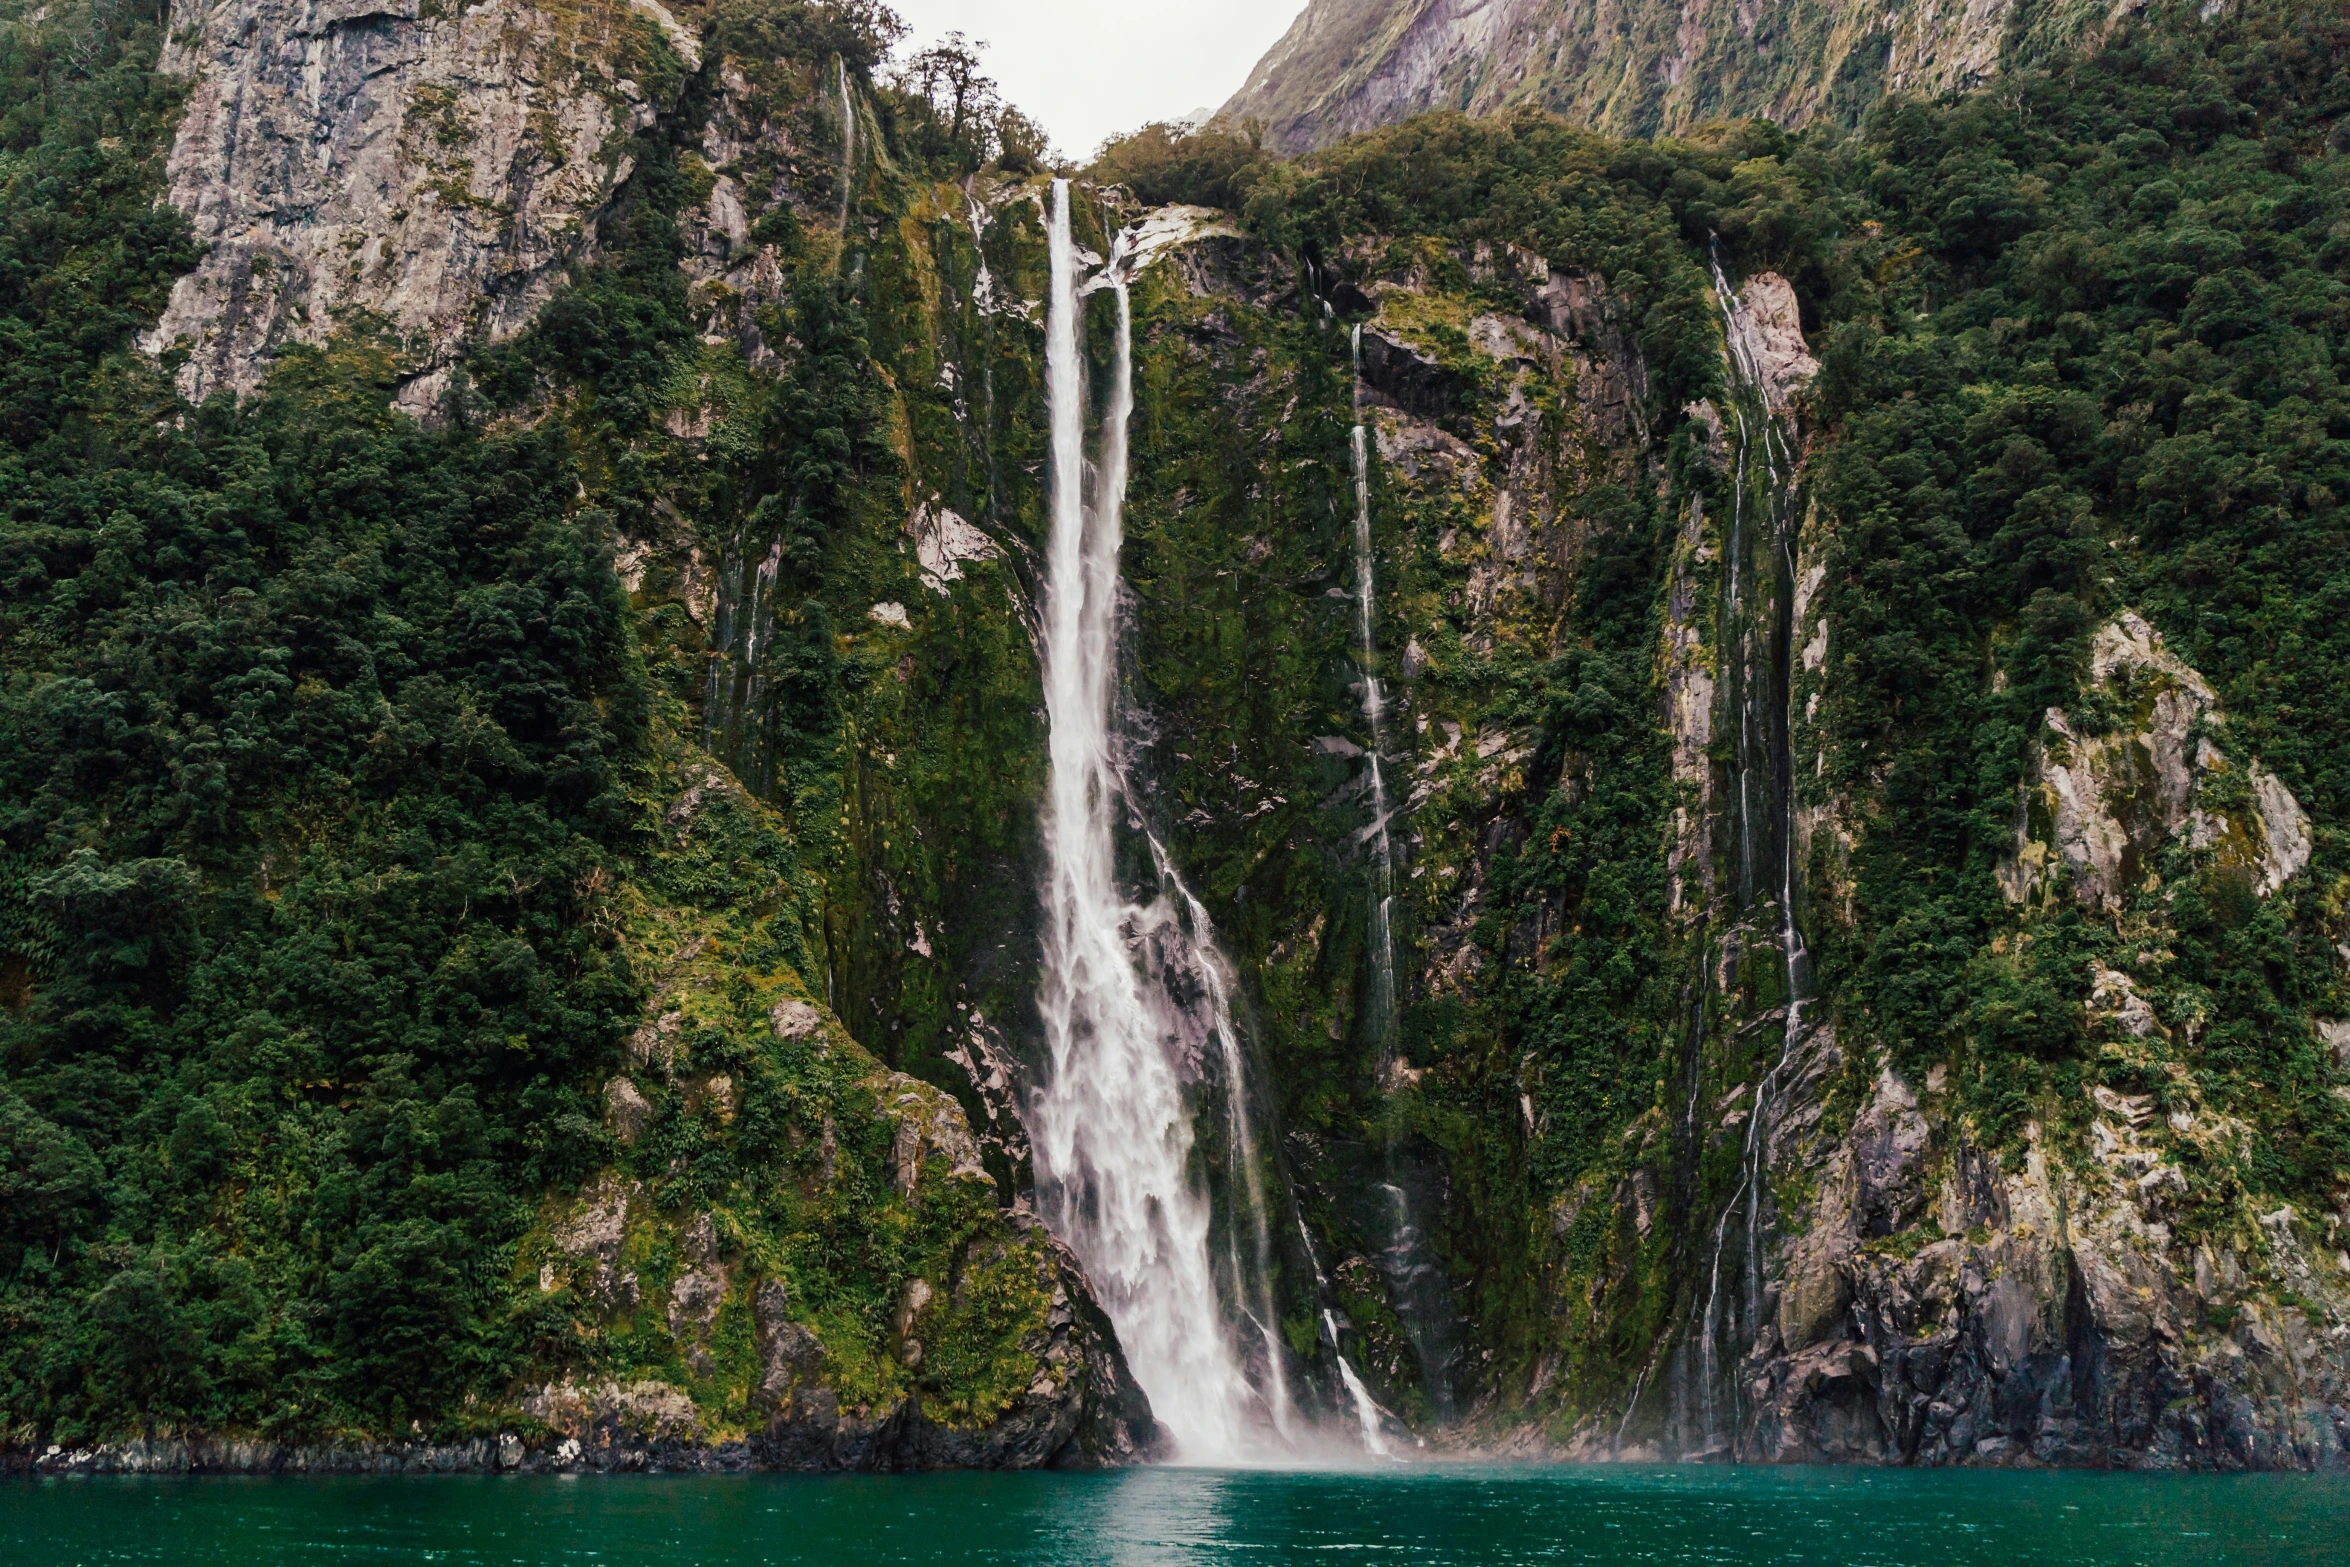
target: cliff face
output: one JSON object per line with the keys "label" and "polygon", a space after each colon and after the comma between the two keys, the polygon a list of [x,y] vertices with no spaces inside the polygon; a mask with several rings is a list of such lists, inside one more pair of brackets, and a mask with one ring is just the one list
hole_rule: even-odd
{"label": "cliff face", "polygon": [[[1270,1327],[1302,1410],[1353,1431],[1340,1355],[1397,1426],[1439,1441],[1588,1457],[2273,1467],[2341,1463],[2350,1413],[2350,1045],[2341,718],[2309,698],[2344,674],[2339,351],[2340,27],[2135,34],[2076,78],[1899,114],[1815,167],[1765,129],[1629,148],[1538,118],[1420,121],[1262,173],[1241,218],[1077,184],[1078,246],[1137,255],[1122,720],[1137,806],[1197,890],[1233,966],[1272,1206]],[[830,6],[333,14],[247,3],[178,16],[166,63],[190,93],[156,185],[215,246],[147,306],[150,352],[190,351],[173,389],[124,356],[64,450],[108,449],[106,513],[70,466],[12,526],[11,674],[5,1002],[12,1334],[85,1380],[9,1365],[7,1443],[70,1467],[876,1467],[1122,1463],[1150,1451],[1154,1426],[1073,1258],[1034,1222],[1023,1111],[1036,1074],[1038,824],[1047,766],[1035,630],[1046,519],[1044,179],[983,155],[932,161]],[[1838,117],[1840,67],[1759,48],[1795,18],[1696,11],[1650,38],[1610,12],[1315,5],[1250,92],[1278,91],[1344,23],[1374,44],[1275,128],[1296,146],[1436,100],[1651,128],[1747,109]],[[1880,19],[1910,85],[1961,86],[2014,46],[2013,17],[1981,8]],[[258,1412],[301,1367],[320,1386],[382,1339],[406,1346],[321,1421]],[[187,1334],[125,1367],[82,1324],[160,1298]],[[1215,1064],[1187,1057],[1204,1186],[1234,1181]],[[115,763],[113,706],[153,693],[158,754]],[[1111,298],[1093,293],[1083,333],[1096,388],[1113,363]],[[92,1059],[162,1061],[83,1102]],[[196,933],[132,967],[128,927]],[[225,1234],[264,1264],[256,1281],[205,1260]],[[1823,13],[1815,30],[1858,59],[1861,18]]]}
{"label": "cliff face", "polygon": [[1679,6],[1574,0],[1313,0],[1220,112],[1227,122],[1262,121],[1274,146],[1295,153],[1436,108],[1481,115],[1531,105],[1615,135],[1680,134],[1706,121],[1762,116],[1793,128],[1819,121],[1848,124],[1887,93],[1936,95],[1982,84],[2008,61],[2035,61],[2082,46],[2113,20],[2139,8],[2130,0],[2024,6],[1996,0],[1965,3],[1838,4],[1833,0],[1688,0]]}
{"label": "cliff face", "polygon": [[593,256],[599,217],[631,169],[626,137],[654,123],[699,61],[699,43],[654,0],[544,8],[499,4],[458,9],[403,0],[189,0],[173,7],[161,70],[191,82],[190,100],[170,157],[168,196],[209,249],[200,266],[181,280],[149,343],[157,350],[188,347],[179,382],[192,399],[220,389],[249,396],[283,345],[324,343],[341,323],[374,318],[402,338],[403,407],[429,411],[462,352],[517,332],[553,292],[568,264]]}

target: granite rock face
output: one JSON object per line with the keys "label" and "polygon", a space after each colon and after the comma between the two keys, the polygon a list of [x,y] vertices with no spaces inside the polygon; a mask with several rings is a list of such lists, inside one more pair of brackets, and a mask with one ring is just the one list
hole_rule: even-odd
{"label": "granite rock face", "polygon": [[2223,1152],[2244,1128],[2193,1114],[2159,1115],[2150,1099],[2098,1090],[2089,1160],[2056,1158],[2035,1129],[2026,1156],[1999,1162],[1967,1146],[1935,1102],[1888,1071],[1849,1134],[1803,1160],[1819,1187],[1772,1285],[1777,1305],[1740,1372],[1747,1388],[1740,1456],[1759,1461],[2226,1469],[2350,1467],[2350,1358],[2320,1303],[2340,1298],[2339,1218],[2280,1209],[2260,1219],[2264,1268],[2282,1277],[2284,1294],[2255,1286],[2247,1257],[2231,1246],[2177,1243],[2171,1225],[2189,1195],[2170,1146]]}
{"label": "granite rock face", "polygon": [[600,215],[633,166],[624,151],[627,133],[651,124],[699,47],[654,0],[587,0],[542,8],[501,0],[460,9],[412,0],[177,0],[163,69],[192,80],[191,96],[170,157],[168,199],[188,215],[208,254],[177,286],[147,345],[152,350],[187,349],[179,381],[188,396],[252,393],[286,343],[321,344],[340,326],[381,328],[395,339],[404,407],[427,412],[465,349],[517,332],[552,293],[570,262],[593,253]]}
{"label": "granite rock face", "polygon": [[1726,330],[1731,339],[1730,349],[1752,367],[1769,411],[1783,418],[1792,411],[1795,396],[1817,376],[1820,368],[1803,335],[1798,302],[1792,285],[1780,274],[1764,271],[1748,279],[1739,290],[1740,308]]}

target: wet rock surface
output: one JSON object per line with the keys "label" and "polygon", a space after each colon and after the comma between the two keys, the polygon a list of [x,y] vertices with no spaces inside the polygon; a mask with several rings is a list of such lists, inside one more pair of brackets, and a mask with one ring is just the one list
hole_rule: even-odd
{"label": "wet rock surface", "polygon": [[2203,676],[2168,651],[2159,633],[2136,613],[2125,613],[2098,631],[2092,653],[2092,694],[2117,712],[2118,721],[2092,725],[2057,708],[2047,712],[2036,780],[2025,788],[2013,852],[1999,874],[2009,899],[2022,905],[2045,901],[2062,885],[2090,908],[2113,909],[2145,883],[2164,844],[2175,838],[2214,855],[2216,864],[2245,872],[2265,897],[2278,891],[2310,862],[2310,828],[2307,815],[2289,788],[2254,760],[2241,774],[2222,746],[2232,746],[2218,700]]}
{"label": "wet rock surface", "polygon": [[[2305,1258],[2288,1270],[2309,1294],[2293,1306],[2252,1297],[2237,1259],[2174,1246],[2162,1215],[2173,1188],[2142,1177],[2148,1163],[2129,1123],[2144,1107],[2117,1102],[2101,1123],[2102,1167],[2088,1176],[2067,1171],[2036,1144],[2012,1171],[1961,1146],[1941,1149],[1928,1175],[1926,1124],[1905,1106],[1909,1090],[1889,1076],[1850,1139],[1832,1157],[1807,1233],[1789,1249],[1777,1325],[1744,1368],[1751,1403],[1740,1456],[1766,1462],[1866,1462],[2202,1469],[2350,1468],[2350,1335],[2318,1301],[2342,1298],[2337,1268]],[[1907,1255],[1868,1236],[1905,1203],[1929,1209],[1944,1235]],[[2300,1221],[2288,1212],[2276,1227],[2289,1233]]]}

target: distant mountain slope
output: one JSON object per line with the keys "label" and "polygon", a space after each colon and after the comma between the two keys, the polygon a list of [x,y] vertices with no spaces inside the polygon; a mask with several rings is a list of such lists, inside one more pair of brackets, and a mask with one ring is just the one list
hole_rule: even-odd
{"label": "distant mountain slope", "polygon": [[1436,107],[1479,114],[1531,103],[1613,134],[1673,134],[1705,120],[1760,115],[1794,126],[1825,116],[1850,121],[1888,90],[1936,93],[1983,81],[2008,61],[2070,49],[2139,5],[2130,0],[1437,0],[1435,0],[1313,0],[1222,112],[1233,120],[1262,119],[1279,149],[1294,153]]}

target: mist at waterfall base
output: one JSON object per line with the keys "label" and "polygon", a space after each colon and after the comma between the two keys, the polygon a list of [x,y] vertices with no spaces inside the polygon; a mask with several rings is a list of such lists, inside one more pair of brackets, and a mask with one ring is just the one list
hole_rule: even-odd
{"label": "mist at waterfall base", "polygon": [[72,1479],[0,1483],[0,1558],[29,1564],[296,1567],[383,1561],[549,1567],[592,1561],[607,1567],[764,1567],[953,1563],[968,1567],[1150,1567],[1317,1562],[1362,1552],[1428,1567],[1578,1567],[1637,1562],[1824,1567],[2308,1567],[2340,1560],[2339,1520],[2350,1511],[2350,1481],[2338,1476],[2179,1477],[2058,1472],[1596,1467],[1458,1468],[1436,1465],[1343,1474],[1150,1468],[1115,1474],[671,1477],[600,1483],[545,1477],[403,1479]]}

